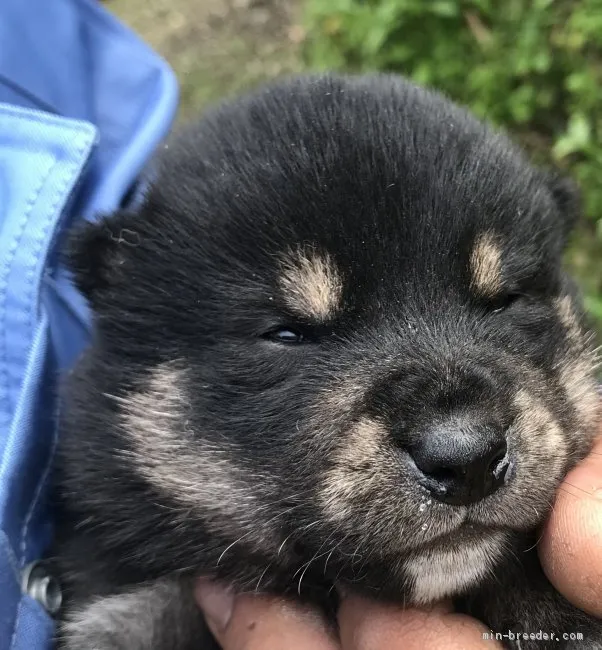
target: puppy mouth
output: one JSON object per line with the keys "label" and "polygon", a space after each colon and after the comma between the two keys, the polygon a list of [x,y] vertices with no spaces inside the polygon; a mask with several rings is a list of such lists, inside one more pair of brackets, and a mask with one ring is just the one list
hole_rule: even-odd
{"label": "puppy mouth", "polygon": [[437,549],[443,547],[455,546],[467,543],[475,543],[480,541],[501,529],[470,521],[467,517],[454,531],[443,533],[433,538],[425,544],[421,545],[420,550]]}
{"label": "puppy mouth", "polygon": [[[422,488],[423,494],[417,506],[417,517],[423,516],[424,520],[419,525],[416,538],[416,550],[445,548],[465,543],[474,543],[498,533],[506,532],[512,527],[503,525],[499,522],[490,522],[482,517],[483,509],[489,503],[492,508],[496,508],[496,502],[503,498],[502,489],[482,500],[468,504],[454,504],[440,502],[433,496],[432,492]],[[505,474],[504,483],[510,482],[514,474],[516,463],[512,460],[508,460],[503,472]]]}

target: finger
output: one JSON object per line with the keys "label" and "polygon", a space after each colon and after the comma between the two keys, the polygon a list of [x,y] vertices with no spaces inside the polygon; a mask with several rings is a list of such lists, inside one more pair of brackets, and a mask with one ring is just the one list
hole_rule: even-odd
{"label": "finger", "polygon": [[596,616],[602,616],[602,437],[600,437],[589,456],[567,475],[557,496],[553,511],[545,527],[543,536],[539,546],[540,559],[545,572],[552,583],[567,599],[580,608]]}
{"label": "finger", "polygon": [[231,592],[216,584],[203,580],[198,583],[195,592],[195,597],[205,616],[208,626],[223,650],[341,650],[321,616],[310,608],[296,605],[274,598],[252,594],[234,596]]}
{"label": "finger", "polygon": [[343,600],[339,612],[339,621],[341,642],[344,650],[420,650],[427,648],[431,650],[498,650],[501,646],[483,635],[490,634],[489,630],[477,620],[467,616],[450,612],[448,607],[442,606],[433,607],[429,610],[419,609],[404,609],[376,604],[355,596],[349,596]]}

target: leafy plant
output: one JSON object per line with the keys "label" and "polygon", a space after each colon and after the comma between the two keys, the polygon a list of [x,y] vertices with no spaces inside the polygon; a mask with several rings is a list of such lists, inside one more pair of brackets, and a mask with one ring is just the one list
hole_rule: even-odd
{"label": "leafy plant", "polygon": [[385,0],[307,0],[307,37],[305,55],[311,68],[360,71],[383,70],[400,72],[423,84],[436,87],[482,116],[509,131],[529,149],[538,162],[551,163],[564,170],[578,181],[583,191],[585,219],[577,234],[568,260],[585,282],[588,303],[602,330],[602,110],[602,0]]}

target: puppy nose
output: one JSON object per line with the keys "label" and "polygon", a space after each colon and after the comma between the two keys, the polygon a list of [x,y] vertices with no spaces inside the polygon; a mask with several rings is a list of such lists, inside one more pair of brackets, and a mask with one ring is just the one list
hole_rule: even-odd
{"label": "puppy nose", "polygon": [[425,431],[419,442],[411,447],[409,451],[421,475],[417,481],[425,487],[440,501],[454,505],[466,505],[480,500],[490,494],[503,484],[508,469],[507,444],[504,430],[496,425],[475,423],[463,421],[450,421]]}

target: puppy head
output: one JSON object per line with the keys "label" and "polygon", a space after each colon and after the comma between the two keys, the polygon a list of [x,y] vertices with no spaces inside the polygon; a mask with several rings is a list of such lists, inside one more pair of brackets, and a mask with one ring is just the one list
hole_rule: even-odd
{"label": "puppy head", "polygon": [[175,139],[159,159],[159,174],[137,214],[119,213],[73,234],[72,263],[78,283],[94,307],[96,342],[77,375],[113,436],[110,452],[123,473],[136,478],[139,489],[164,505],[164,520],[177,521],[178,544],[210,535],[198,570],[222,566],[233,575],[245,560],[296,583],[312,574],[405,594],[408,600],[426,602],[463,591],[491,572],[513,534],[535,528],[547,513],[562,475],[588,451],[598,417],[593,353],[576,292],[561,268],[561,253],[576,210],[571,188],[531,167],[511,144],[444,99],[394,77],[307,78],[281,83],[215,110]]}

